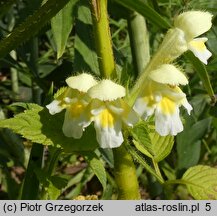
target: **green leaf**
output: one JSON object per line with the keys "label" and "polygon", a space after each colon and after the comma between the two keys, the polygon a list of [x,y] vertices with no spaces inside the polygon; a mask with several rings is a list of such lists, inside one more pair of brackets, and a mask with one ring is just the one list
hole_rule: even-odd
{"label": "green leaf", "polygon": [[158,162],[164,159],[171,152],[174,142],[174,140],[172,136],[163,136],[165,137],[160,136],[157,132],[153,131],[150,132],[147,127],[146,123],[142,122],[134,126],[131,132],[135,140],[134,143],[137,149],[147,156],[151,158],[156,162]]}
{"label": "green leaf", "polygon": [[142,122],[134,126],[130,131],[133,136],[134,139],[133,142],[136,148],[142,153],[147,156],[151,158],[153,157],[152,145],[147,128],[147,126],[146,124]]}
{"label": "green leaf", "polygon": [[73,10],[74,6],[77,2],[77,0],[73,1],[71,1],[61,10],[56,15],[56,16],[51,19],[51,27],[54,38],[55,44],[56,42],[57,52],[57,59],[59,59],[61,57],[64,52],[67,41],[73,26]]}
{"label": "green leaf", "polygon": [[17,106],[27,110],[32,109],[38,109],[38,105],[33,103],[26,103],[20,102],[17,102],[13,103],[9,106],[14,107],[14,106],[17,107]]}
{"label": "green leaf", "polygon": [[214,92],[210,82],[209,76],[205,66],[193,53],[189,51],[185,55],[190,61],[198,74],[198,75],[202,81],[205,88],[211,99],[211,101],[214,105],[216,101],[216,100]]}
{"label": "green leaf", "polygon": [[0,121],[0,127],[13,129],[12,130],[35,143],[39,143],[45,145],[51,145],[57,147],[62,147],[65,152],[84,151],[92,150],[98,147],[98,145],[95,136],[95,129],[91,126],[87,127],[81,139],[77,139],[69,138],[63,135],[62,128],[64,117],[64,112],[54,115],[50,115],[47,109],[37,105],[33,109],[27,110],[23,113],[18,114],[13,118]]}
{"label": "green leaf", "polygon": [[35,165],[34,170],[35,175],[36,173],[37,178],[42,185],[43,183],[43,186],[48,187],[49,183],[48,178],[48,176],[45,170],[40,167],[36,167]]}
{"label": "green leaf", "polygon": [[199,160],[200,156],[201,144],[201,140],[202,138],[205,134],[211,122],[211,118],[206,118],[192,125],[189,125],[185,124],[186,130],[176,136],[177,145],[178,159],[178,169],[181,169],[188,168],[197,164]]}
{"label": "green leaf", "polygon": [[162,160],[167,157],[170,153],[173,147],[174,141],[174,137],[169,135],[167,136],[160,136],[157,132],[153,131],[155,132],[150,133],[150,136],[153,148],[154,155],[154,159],[157,163],[158,162]]}
{"label": "green leaf", "polygon": [[133,10],[139,13],[145,17],[148,20],[154,24],[161,28],[169,28],[170,26],[170,24],[158,13],[145,3],[144,1],[140,0],[114,0],[118,3],[122,5],[131,10]]}
{"label": "green leaf", "polygon": [[25,153],[24,148],[23,141],[19,136],[8,129],[0,129],[0,135],[1,139],[0,146],[0,160],[3,164],[3,161],[12,159],[15,163],[21,163],[23,166],[25,159]]}
{"label": "green leaf", "polygon": [[[199,93],[192,98],[191,99],[190,104],[191,104],[193,108],[193,112],[191,113],[194,114],[190,116],[188,115],[186,114],[183,116],[185,120],[185,126],[187,126],[186,121],[190,120],[189,119],[189,117],[192,118],[192,121],[195,122],[195,119],[199,119],[203,114],[204,113],[208,103],[209,103],[209,97],[208,95],[204,93],[205,94],[199,94]],[[190,126],[191,128],[191,125]]]}
{"label": "green leaf", "polygon": [[103,159],[107,164],[108,162],[108,164],[113,170],[114,166],[114,158],[112,149],[106,148],[107,149],[99,148],[99,152],[101,153]]}
{"label": "green leaf", "polygon": [[38,199],[39,197],[39,185],[44,181],[45,177],[44,175],[40,175],[42,172],[41,168],[42,166],[42,160],[44,149],[42,145],[38,145],[34,143],[33,143],[27,169],[25,174],[25,178],[24,178],[22,187],[20,195],[20,199],[27,199],[25,200],[32,199]]}
{"label": "green leaf", "polygon": [[67,186],[68,180],[66,178],[60,177],[56,175],[52,176],[49,178],[49,179],[56,188],[61,189],[62,189]]}
{"label": "green leaf", "polygon": [[89,166],[90,166],[94,173],[97,177],[102,185],[104,192],[106,188],[106,180],[107,182],[106,172],[104,166],[104,164],[102,162],[95,153],[91,152],[85,152],[84,154],[85,158],[88,162]]}
{"label": "green leaf", "polygon": [[199,165],[190,168],[185,172],[182,178],[182,179],[187,186],[187,188],[189,192],[195,199],[202,200],[216,200],[217,198],[217,180],[216,182],[217,176],[217,170],[216,168],[212,168],[208,166]]}
{"label": "green leaf", "polygon": [[56,200],[59,196],[60,195],[63,188],[66,187],[66,186],[68,182],[67,180],[61,177],[55,175],[53,176],[49,176],[49,174],[44,170],[38,167],[35,167],[34,169],[35,175],[36,173],[37,178],[42,186],[44,191],[42,193],[43,195],[44,196],[39,198],[46,199]]}
{"label": "green leaf", "polygon": [[146,161],[142,155],[138,152],[128,143],[126,143],[126,145],[127,149],[132,156],[134,160],[138,161],[147,171],[157,178],[157,179],[160,183],[164,183],[164,181],[155,171]]}
{"label": "green leaf", "polygon": [[[82,193],[82,189],[84,188],[87,183],[88,182],[92,179],[94,175],[93,172],[90,167],[87,167],[83,173],[82,171],[82,174],[81,179],[79,176],[80,181],[77,184],[69,194],[67,194],[65,198],[68,199],[73,199],[77,196]],[[80,173],[75,176],[75,178],[80,174]],[[73,178],[72,180],[74,180]]]}
{"label": "green leaf", "polygon": [[51,182],[49,182],[49,185],[47,189],[47,199],[51,200],[55,200],[60,196],[61,192],[61,190],[54,186],[55,185]]}
{"label": "green leaf", "polygon": [[77,18],[75,21],[76,32],[74,45],[75,47],[75,58],[74,63],[75,61],[74,70],[77,71],[89,71],[97,75],[98,75],[100,74],[99,70],[98,59],[97,55],[95,51],[95,46],[93,37],[92,20],[91,13],[86,0],[81,0],[78,5],[77,12]]}
{"label": "green leaf", "polygon": [[45,189],[47,189],[47,193],[48,199],[55,200],[59,197],[61,193],[63,188],[66,187],[68,181],[66,179],[56,176],[51,176],[48,181],[48,185],[49,184],[47,188]]}
{"label": "green leaf", "polygon": [[174,169],[165,161],[161,164],[161,169],[162,169],[164,174],[167,178],[169,180],[175,180],[176,178],[176,174]]}
{"label": "green leaf", "polygon": [[68,0],[60,0],[62,1],[56,0],[48,0],[46,3],[37,10],[35,12],[33,15],[28,17],[25,21],[12,31],[12,33],[7,37],[0,41],[0,58],[4,57],[5,55],[18,46],[29,39],[33,36],[37,34],[40,29],[54,16],[70,1]]}

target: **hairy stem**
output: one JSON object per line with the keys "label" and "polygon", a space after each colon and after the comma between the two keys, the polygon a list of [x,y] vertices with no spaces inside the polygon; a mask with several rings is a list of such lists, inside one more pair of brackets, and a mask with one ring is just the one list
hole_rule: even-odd
{"label": "hairy stem", "polygon": [[128,199],[129,200],[133,200],[140,199],[139,188],[136,173],[135,167],[131,156],[127,151],[124,145],[122,143],[121,147],[113,149],[114,157],[114,165],[115,177],[119,192],[118,199],[124,200]]}
{"label": "hairy stem", "polygon": [[[101,75],[105,78],[111,77],[115,78],[115,63],[113,55],[111,38],[108,19],[107,8],[107,0],[91,0],[91,5],[93,24],[94,33],[96,46],[96,51],[99,58],[99,63]],[[140,199],[139,189],[138,184],[135,167],[131,156],[126,150],[124,145],[122,143],[122,146],[113,150],[115,163],[114,167],[115,175],[115,180],[117,184],[119,193],[118,199]]]}
{"label": "hairy stem", "polygon": [[115,76],[115,62],[114,60],[112,46],[111,37],[108,18],[107,9],[107,0],[91,0],[91,6],[93,25],[94,36],[95,38],[96,50],[98,57],[99,66],[102,77],[107,78],[112,77],[110,76]]}

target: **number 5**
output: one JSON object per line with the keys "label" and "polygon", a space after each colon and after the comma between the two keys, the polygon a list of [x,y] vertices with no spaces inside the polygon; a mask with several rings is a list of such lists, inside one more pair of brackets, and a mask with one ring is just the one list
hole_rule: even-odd
{"label": "number 5", "polygon": [[211,209],[211,203],[206,203],[205,209],[206,211],[210,211]]}

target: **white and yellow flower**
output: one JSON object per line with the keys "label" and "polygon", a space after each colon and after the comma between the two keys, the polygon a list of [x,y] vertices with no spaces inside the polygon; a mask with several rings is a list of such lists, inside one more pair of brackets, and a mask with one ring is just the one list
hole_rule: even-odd
{"label": "white and yellow flower", "polygon": [[179,116],[179,107],[184,106],[190,115],[192,108],[188,102],[185,95],[177,85],[187,85],[188,81],[184,74],[178,69],[174,66],[169,64],[164,64],[159,67],[155,70],[151,71],[144,84],[143,91],[137,99],[134,105],[134,109],[142,118],[146,119],[153,114],[155,114],[155,126],[156,130],[160,135],[164,136],[169,134],[176,135],[183,130],[183,126]]}
{"label": "white and yellow flower", "polygon": [[77,138],[81,138],[84,128],[88,126],[91,122],[90,121],[91,116],[88,109],[88,105],[90,101],[89,97],[86,93],[91,87],[97,84],[97,82],[91,75],[84,73],[76,76],[69,77],[66,81],[68,88],[56,99],[46,106],[52,115],[60,112],[64,109],[66,109],[64,121],[62,129],[65,136],[70,137]]}
{"label": "white and yellow flower", "polygon": [[97,82],[90,74],[83,74],[71,77],[65,80],[69,87],[55,100],[46,106],[49,110],[50,114],[54,114],[60,112],[64,109],[66,109],[63,127],[63,133],[68,137],[81,138],[84,129],[92,123],[93,121],[96,131],[97,140],[101,148],[112,148],[120,146],[123,142],[122,127],[123,123],[129,126],[133,126],[139,119],[135,111],[122,99],[126,95],[125,88],[109,80],[103,80],[97,84]]}
{"label": "white and yellow flower", "polygon": [[125,88],[109,80],[103,80],[88,90],[88,94],[92,99],[90,107],[90,111],[92,115],[92,121],[94,122],[94,126],[96,131],[97,140],[101,148],[114,148],[119,146],[123,143],[122,126],[123,123],[129,126],[133,126],[139,119],[137,115],[134,110],[130,108],[128,104],[122,99],[126,95]]}
{"label": "white and yellow flower", "polygon": [[180,34],[180,41],[186,40],[187,48],[193,52],[196,57],[200,59],[204,64],[207,64],[207,60],[211,57],[212,53],[206,48],[205,43],[208,39],[205,37],[197,38],[197,37],[206,32],[211,28],[212,24],[211,19],[212,21],[212,16],[213,15],[208,12],[196,11],[188,11],[190,12],[185,12],[179,15],[175,18],[174,23],[175,27],[184,32],[184,34]]}

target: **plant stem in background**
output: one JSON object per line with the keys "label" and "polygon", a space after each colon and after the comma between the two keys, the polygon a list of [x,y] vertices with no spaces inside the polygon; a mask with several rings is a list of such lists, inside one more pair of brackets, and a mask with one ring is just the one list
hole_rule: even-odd
{"label": "plant stem in background", "polygon": [[[115,64],[113,55],[111,37],[109,27],[108,17],[107,10],[107,0],[91,0],[91,6],[93,23],[93,27],[95,36],[96,50],[99,57],[99,62],[101,74],[104,78],[115,77]],[[115,173],[115,179],[118,186],[119,194],[119,199],[140,199],[139,188],[136,173],[135,167],[131,156],[125,148],[123,143],[122,146],[118,148],[113,149],[114,159],[115,163],[114,167]]]}
{"label": "plant stem in background", "polygon": [[[39,191],[40,183],[34,170],[42,168],[43,164],[44,146],[33,142],[27,169],[28,170],[26,170],[24,182],[22,188],[21,195],[21,199],[31,199],[36,200],[34,199],[39,199]],[[38,57],[38,41],[35,37],[32,41],[30,49],[30,64],[28,64],[31,73],[35,74],[36,78],[38,75],[38,67],[37,63]],[[38,104],[41,104],[41,89],[37,86],[33,80],[32,81],[32,101]]]}
{"label": "plant stem in background", "polygon": [[101,73],[102,77],[107,78],[112,77],[110,76],[115,76],[115,64],[113,54],[111,37],[108,18],[107,9],[107,0],[91,0],[91,8],[93,24],[94,37],[95,37],[96,50],[98,57],[99,66]]}
{"label": "plant stem in background", "polygon": [[136,173],[135,167],[131,156],[127,151],[125,145],[122,144],[121,147],[113,149],[114,157],[114,167],[116,183],[118,187],[119,194],[117,199],[121,199],[126,200],[124,199],[133,200],[140,199],[139,188]]}
{"label": "plant stem in background", "polygon": [[[14,95],[14,99],[16,102],[19,98],[19,87],[18,76],[18,72],[16,68],[11,68],[10,75],[11,73],[11,80],[12,90]],[[10,55],[12,55],[10,56],[16,60],[16,53],[15,51],[11,51]]]}
{"label": "plant stem in background", "polygon": [[[11,86],[13,94],[13,98],[15,101],[19,100],[19,87],[18,76],[18,72],[16,68],[12,67],[10,70],[11,80]],[[10,33],[13,29],[15,24],[15,19],[11,17],[10,20],[8,28],[8,30]],[[10,55],[16,62],[17,58],[17,55],[15,51],[13,49],[10,53]],[[11,7],[10,3],[12,3],[12,2],[11,0],[8,4],[8,7]],[[6,2],[5,5],[7,5]]]}
{"label": "plant stem in background", "polygon": [[148,32],[146,27],[146,23],[144,17],[139,14],[135,12],[131,12],[128,18],[128,25],[130,40],[131,47],[133,59],[134,67],[134,71],[136,71],[136,75],[137,75],[141,74],[148,63],[150,59],[149,44],[149,37]]}

